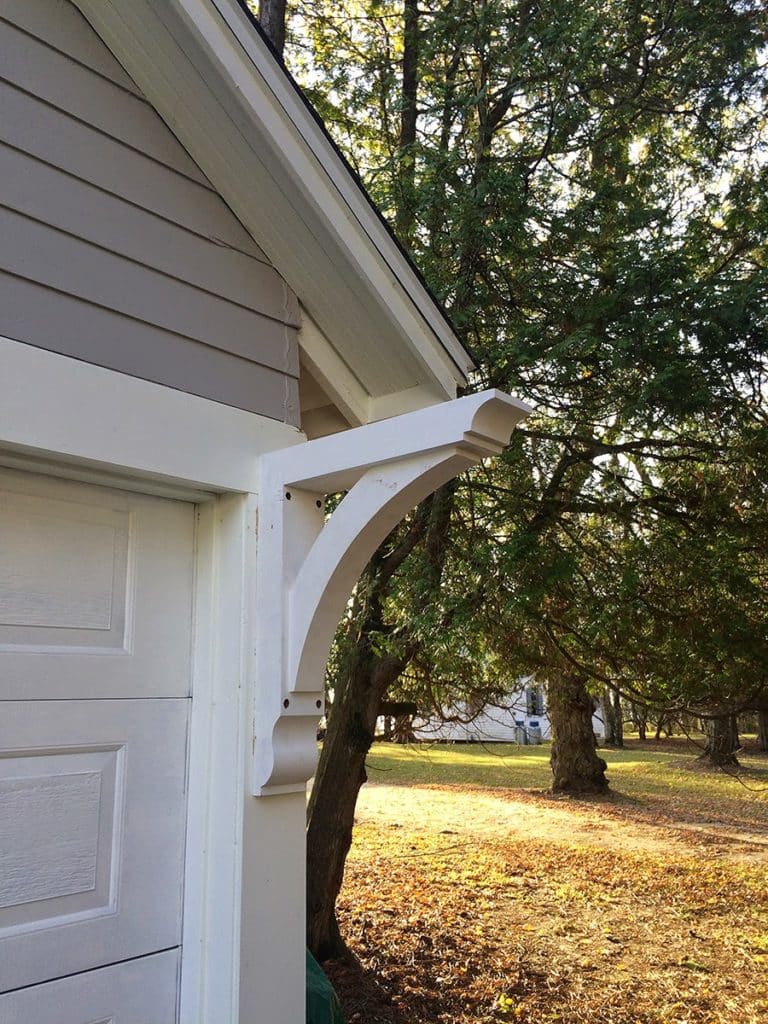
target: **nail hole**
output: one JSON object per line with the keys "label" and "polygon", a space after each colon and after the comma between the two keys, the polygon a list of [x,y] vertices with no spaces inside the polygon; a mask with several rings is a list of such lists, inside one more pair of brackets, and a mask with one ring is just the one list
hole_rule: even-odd
{"label": "nail hole", "polygon": [[292,496],[291,492],[287,491],[285,494],[286,500],[291,500]]}
{"label": "nail hole", "polygon": [[317,508],[321,508],[323,507],[323,503],[319,498],[318,500],[317,498],[316,503]]}
{"label": "nail hole", "polygon": [[321,700],[317,700],[316,702],[316,706],[319,710],[322,706],[322,702]]}
{"label": "nail hole", "polygon": [[283,707],[287,709],[288,708],[290,704],[290,700],[286,698],[283,702]]}

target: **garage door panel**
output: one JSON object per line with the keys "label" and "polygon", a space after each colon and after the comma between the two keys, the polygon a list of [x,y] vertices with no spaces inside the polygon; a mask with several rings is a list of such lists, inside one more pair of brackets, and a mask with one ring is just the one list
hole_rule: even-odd
{"label": "garage door panel", "polygon": [[190,643],[195,511],[188,504],[9,471],[0,471],[0,700],[109,698],[183,696],[190,693]]}
{"label": "garage door panel", "polygon": [[123,811],[124,744],[98,749],[6,752],[0,760],[0,821],[4,822],[0,842],[0,932],[33,930],[54,919],[60,923],[88,913],[110,913],[115,911],[116,877],[114,852],[119,849],[119,834]]}
{"label": "garage door panel", "polygon": [[130,962],[109,967],[0,996],[0,1021],[4,1024],[173,1024],[176,1020],[176,992],[178,969],[178,951],[169,951]]}
{"label": "garage door panel", "polygon": [[126,649],[127,576],[130,532],[128,510],[94,508],[85,504],[5,491],[0,496],[0,536],[10,540],[0,566],[0,650],[27,647],[63,652],[79,646],[85,649],[104,647]]}
{"label": "garage door panel", "polygon": [[0,992],[179,945],[180,939],[188,701],[177,699],[147,700],[8,702],[0,715]]}

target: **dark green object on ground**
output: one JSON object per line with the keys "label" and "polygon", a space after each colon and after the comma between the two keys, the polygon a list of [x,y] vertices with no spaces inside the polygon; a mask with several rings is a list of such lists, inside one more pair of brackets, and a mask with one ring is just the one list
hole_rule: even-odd
{"label": "dark green object on ground", "polygon": [[306,1024],[344,1024],[344,1019],[338,998],[330,982],[319,965],[307,949],[306,958]]}

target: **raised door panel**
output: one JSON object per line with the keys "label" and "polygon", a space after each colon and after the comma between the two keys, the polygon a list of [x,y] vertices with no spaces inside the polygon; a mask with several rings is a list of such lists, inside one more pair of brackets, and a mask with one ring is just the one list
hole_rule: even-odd
{"label": "raised door panel", "polygon": [[0,996],[0,1024],[174,1024],[176,1017],[178,961],[178,951],[169,951],[147,957]]}
{"label": "raised door panel", "polygon": [[194,533],[194,509],[190,505],[129,493],[0,470],[0,700],[172,697],[189,695]]}
{"label": "raised door panel", "polygon": [[180,941],[188,700],[8,701],[0,714],[0,991],[8,991],[176,946]]}

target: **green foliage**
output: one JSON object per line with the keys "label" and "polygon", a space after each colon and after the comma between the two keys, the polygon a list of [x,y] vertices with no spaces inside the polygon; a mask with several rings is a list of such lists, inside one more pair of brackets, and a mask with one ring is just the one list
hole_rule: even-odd
{"label": "green foliage", "polygon": [[[494,467],[468,473],[451,499],[450,526],[440,547],[439,567],[420,538],[377,594],[380,624],[371,640],[376,652],[397,652],[411,663],[402,687],[437,705],[474,693],[499,693],[514,676],[535,670],[550,678],[573,671],[658,704],[710,710],[746,702],[768,679],[765,499],[768,464],[766,392],[768,185],[764,24],[759,3],[704,0],[691,4],[597,0],[540,4],[526,0],[425,0],[420,6],[417,142],[400,148],[402,6],[386,0],[296,0],[287,59],[383,211],[393,220],[406,202],[414,208],[407,244],[480,362],[475,387],[498,386],[532,402],[538,410]],[[403,194],[403,160],[415,167],[411,193]],[[390,554],[413,528],[416,516],[390,539]]]}

